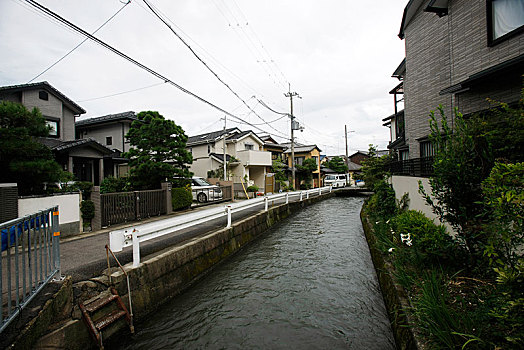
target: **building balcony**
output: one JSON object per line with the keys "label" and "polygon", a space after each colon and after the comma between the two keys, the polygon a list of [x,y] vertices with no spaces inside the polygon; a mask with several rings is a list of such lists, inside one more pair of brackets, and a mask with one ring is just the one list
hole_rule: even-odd
{"label": "building balcony", "polygon": [[393,175],[413,176],[418,177],[429,177],[433,175],[433,169],[434,157],[424,157],[422,158],[417,158],[399,161],[393,161],[388,164],[389,172]]}
{"label": "building balcony", "polygon": [[271,152],[264,151],[246,150],[242,150],[237,152],[236,158],[239,159],[243,166],[272,166]]}

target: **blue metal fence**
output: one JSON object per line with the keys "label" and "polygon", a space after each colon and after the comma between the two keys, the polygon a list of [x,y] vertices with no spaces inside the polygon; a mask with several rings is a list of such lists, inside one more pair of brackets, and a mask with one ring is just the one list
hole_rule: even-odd
{"label": "blue metal fence", "polygon": [[3,223],[0,223],[1,241],[0,276],[0,334],[9,324],[52,278],[60,275],[60,263],[58,206],[37,213]]}

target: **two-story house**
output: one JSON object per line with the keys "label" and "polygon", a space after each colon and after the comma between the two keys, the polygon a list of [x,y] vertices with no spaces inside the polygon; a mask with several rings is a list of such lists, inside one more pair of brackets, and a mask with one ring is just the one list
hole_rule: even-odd
{"label": "two-story house", "polygon": [[130,148],[130,143],[125,137],[129,131],[131,125],[137,118],[133,111],[125,112],[81,120],[76,122],[76,139],[93,139],[112,150],[112,153],[104,158],[104,164],[105,176],[114,176],[116,177],[125,175],[129,172],[128,160],[122,157],[122,152],[127,152]]}
{"label": "two-story house", "polygon": [[48,137],[39,139],[41,143],[47,146],[52,150],[56,160],[65,170],[74,174],[76,179],[82,181],[90,181],[97,185],[102,181],[104,174],[104,156],[111,154],[111,150],[93,139],[75,140],[75,118],[87,112],[85,110],[48,83],[42,82],[0,87],[0,99],[20,103],[29,109],[38,108],[47,122],[51,129]]}
{"label": "two-story house", "polygon": [[[295,143],[294,147],[294,151],[295,165],[302,165],[305,159],[314,159],[317,164],[317,169],[311,173],[313,173],[313,187],[318,187],[322,186],[320,166],[320,154],[321,150],[315,145],[304,145]],[[286,163],[289,168],[292,169],[291,147],[291,143],[284,143],[283,145],[287,147],[284,153],[286,157]],[[300,183],[298,183],[298,179],[296,177],[295,181],[294,188],[300,188]]]}
{"label": "two-story house", "polygon": [[[395,113],[384,120],[391,129],[390,149],[396,149],[402,162],[394,171],[403,177],[393,176],[393,185],[397,193],[409,192],[412,202],[420,196],[416,193],[418,180],[430,175],[434,150],[428,138],[430,133],[429,112],[442,105],[452,128],[454,123],[454,108],[465,115],[486,110],[491,107],[487,99],[513,104],[519,100],[523,82],[524,66],[524,0],[410,0],[404,9],[399,36],[405,43],[405,59],[392,75],[402,81],[390,92],[395,95]],[[404,110],[397,109],[397,95],[403,95]]]}
{"label": "two-story house", "polygon": [[262,190],[265,186],[266,167],[271,166],[271,153],[263,150],[264,143],[253,131],[242,131],[237,127],[189,137],[187,143],[187,147],[191,152],[193,156],[193,162],[190,169],[196,176],[207,177],[207,171],[222,168],[224,160],[224,152],[226,155],[226,163],[233,157],[235,161],[231,163],[232,178],[233,182],[239,184],[243,182],[248,185],[254,184]]}

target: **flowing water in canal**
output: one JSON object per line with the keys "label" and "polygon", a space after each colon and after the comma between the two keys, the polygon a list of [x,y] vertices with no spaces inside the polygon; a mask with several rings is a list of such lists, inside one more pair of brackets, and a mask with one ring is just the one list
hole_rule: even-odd
{"label": "flowing water in canal", "polygon": [[395,349],[394,342],[385,308],[359,217],[359,212],[363,202],[363,198],[331,198],[308,207],[282,222],[212,272],[187,291],[165,306],[145,323],[137,325],[137,333],[122,347],[126,349],[370,349]]}

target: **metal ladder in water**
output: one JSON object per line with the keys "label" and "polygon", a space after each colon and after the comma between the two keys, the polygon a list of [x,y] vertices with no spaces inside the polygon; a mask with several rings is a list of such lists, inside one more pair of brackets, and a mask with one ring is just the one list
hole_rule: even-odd
{"label": "metal ladder in water", "polygon": [[[119,320],[125,318],[132,334],[134,333],[133,314],[129,276],[117,258],[108,246],[109,245],[105,245],[106,250],[108,269],[108,277],[110,285],[112,285],[111,278],[111,268],[109,260],[109,252],[113,256],[119,267],[126,277],[128,293],[130,312],[128,312],[127,308],[118,294],[117,290],[113,287],[110,288],[110,292],[96,297],[85,302],[80,302],[79,307],[82,314],[82,318],[87,326],[90,334],[97,344],[100,349],[104,349],[103,343],[102,330]],[[105,308],[109,308],[108,312],[101,312]],[[109,305],[116,302],[116,308]]]}
{"label": "metal ladder in water", "polygon": [[[102,332],[103,330],[120,319],[125,318],[129,326],[132,333],[134,333],[131,316],[122,300],[115,289],[111,287],[111,293],[108,295],[99,296],[84,303],[82,301],[79,305],[82,315],[82,317],[91,335],[96,342],[100,349],[104,349],[103,343]],[[112,308],[106,313],[102,312],[104,308]],[[116,308],[109,306],[113,303],[116,304]]]}

